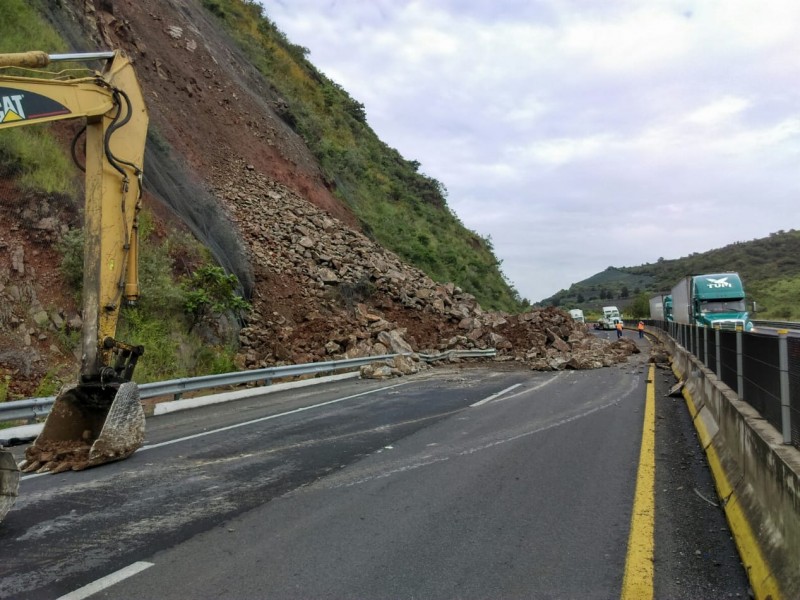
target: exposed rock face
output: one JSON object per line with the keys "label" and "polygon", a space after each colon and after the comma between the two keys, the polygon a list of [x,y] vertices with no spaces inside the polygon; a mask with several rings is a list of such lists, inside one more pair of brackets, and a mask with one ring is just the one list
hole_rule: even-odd
{"label": "exposed rock face", "polygon": [[[421,352],[494,347],[498,350],[498,360],[523,362],[538,370],[599,368],[620,362],[637,349],[634,343],[624,339],[611,344],[590,334],[584,325],[574,322],[566,313],[556,308],[536,309],[520,315],[484,311],[473,297],[452,284],[441,285],[358,232],[351,229],[282,186],[247,168],[244,163],[235,163],[219,170],[217,195],[223,199],[233,221],[239,223],[250,250],[256,281],[252,312],[240,336],[242,350],[238,358],[241,368],[258,368],[281,362],[301,362],[392,353]],[[402,363],[383,369],[363,369],[365,376],[382,377],[412,371],[414,367]]]}

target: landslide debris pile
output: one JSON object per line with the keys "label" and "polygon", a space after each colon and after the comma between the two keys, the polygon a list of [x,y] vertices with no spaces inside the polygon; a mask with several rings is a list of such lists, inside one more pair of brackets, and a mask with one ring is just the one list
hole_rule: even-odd
{"label": "landslide debris pile", "polygon": [[[517,316],[483,310],[473,297],[452,284],[439,285],[421,271],[406,264],[390,252],[242,162],[236,162],[220,167],[215,174],[217,196],[221,198],[233,221],[238,223],[251,255],[256,284],[247,326],[240,331],[241,352],[238,358],[240,368],[259,368],[283,362],[304,362],[403,352],[438,352],[454,349],[497,348],[499,360],[522,362],[537,370],[588,369],[617,364],[638,350],[633,342],[625,339],[611,343],[590,334],[584,325],[573,321],[565,312],[555,308],[536,309]],[[414,370],[414,364],[397,366],[400,373]]]}

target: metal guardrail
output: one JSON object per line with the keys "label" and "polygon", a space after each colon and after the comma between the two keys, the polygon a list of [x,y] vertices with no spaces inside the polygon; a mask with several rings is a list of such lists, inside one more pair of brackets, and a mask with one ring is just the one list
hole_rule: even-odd
{"label": "metal guardrail", "polygon": [[491,349],[477,350],[450,350],[445,352],[432,355],[426,354],[418,354],[421,360],[430,363],[445,359],[458,358],[491,358],[496,356],[496,349],[492,348]]}
{"label": "metal guardrail", "polygon": [[800,330],[800,323],[796,322],[771,321],[767,320],[752,320],[753,325],[756,327],[768,327],[778,329]]}
{"label": "metal guardrail", "polygon": [[[145,399],[171,395],[176,401],[186,392],[245,384],[262,381],[264,385],[268,385],[275,379],[332,372],[360,367],[369,364],[392,359],[402,354],[387,354],[359,358],[295,365],[287,365],[254,370],[176,379],[139,385],[140,398]],[[32,421],[49,413],[55,400],[55,396],[0,403],[0,422],[23,420]],[[418,354],[421,360],[429,363],[452,358],[490,358],[496,356],[496,349],[482,350],[453,350],[438,354]]]}
{"label": "metal guardrail", "polygon": [[792,323],[782,322],[775,332],[749,332],[716,329],[661,321],[649,321],[653,326],[663,330],[716,375],[718,379],[735,393],[738,398],[751,406],[782,435],[784,444],[792,445],[800,449],[800,338],[797,331],[786,326]]}

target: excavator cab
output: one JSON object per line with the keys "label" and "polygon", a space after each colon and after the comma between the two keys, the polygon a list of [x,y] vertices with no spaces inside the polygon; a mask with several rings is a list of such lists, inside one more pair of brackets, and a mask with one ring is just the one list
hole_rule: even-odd
{"label": "excavator cab", "polygon": [[[59,472],[69,469],[77,470],[128,457],[143,444],[145,421],[136,384],[132,381],[133,371],[144,349],[114,339],[122,303],[134,303],[138,295],[138,214],[141,202],[144,151],[148,122],[144,100],[130,60],[120,51],[51,55],[41,52],[0,55],[0,129],[68,119],[83,119],[86,125],[78,135],[85,134],[85,159],[78,166],[85,171],[83,314],[80,375],[77,382],[62,388],[38,438],[27,450],[23,470]],[[8,511],[16,494],[19,474],[9,452],[0,452],[0,511]],[[70,77],[42,69],[57,61],[101,63],[100,71],[86,70],[84,77]],[[34,70],[31,76],[10,75],[3,69],[10,68]],[[78,144],[73,142],[73,158]]]}

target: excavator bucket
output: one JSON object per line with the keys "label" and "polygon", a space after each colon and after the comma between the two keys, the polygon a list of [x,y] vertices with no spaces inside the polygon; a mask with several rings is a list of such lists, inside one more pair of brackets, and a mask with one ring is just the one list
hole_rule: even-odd
{"label": "excavator bucket", "polygon": [[22,467],[25,472],[59,472],[69,470],[79,470],[105,463],[123,459],[135,452],[143,443],[145,427],[145,417],[140,402],[138,388],[133,381],[119,384],[102,386],[77,384],[65,387],[59,394],[40,434],[25,453],[26,460]]}
{"label": "excavator bucket", "polygon": [[11,452],[4,451],[0,450],[0,522],[4,518],[15,502],[18,493],[20,473],[15,460]]}

